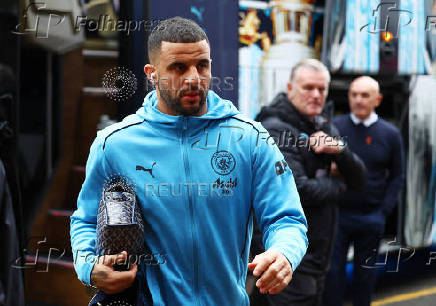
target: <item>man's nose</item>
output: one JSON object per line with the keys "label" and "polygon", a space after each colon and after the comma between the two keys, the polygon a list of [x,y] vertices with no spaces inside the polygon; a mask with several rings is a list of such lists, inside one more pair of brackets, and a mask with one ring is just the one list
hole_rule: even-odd
{"label": "man's nose", "polygon": [[194,67],[191,67],[185,75],[185,80],[184,80],[187,84],[191,86],[195,85],[199,85],[200,81],[200,77],[197,69],[194,65]]}
{"label": "man's nose", "polygon": [[314,98],[318,98],[321,97],[321,93],[319,89],[316,88],[312,90],[311,93]]}
{"label": "man's nose", "polygon": [[354,103],[357,105],[361,105],[362,103],[362,97],[359,95],[358,95],[354,97]]}

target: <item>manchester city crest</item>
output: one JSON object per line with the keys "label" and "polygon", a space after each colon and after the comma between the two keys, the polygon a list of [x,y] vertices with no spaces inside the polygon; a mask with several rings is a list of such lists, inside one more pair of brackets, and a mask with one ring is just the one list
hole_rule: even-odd
{"label": "manchester city crest", "polygon": [[211,165],[213,169],[217,174],[222,175],[227,175],[231,173],[234,169],[236,164],[236,161],[234,157],[230,152],[223,150],[222,151],[218,151],[214,153],[211,159]]}

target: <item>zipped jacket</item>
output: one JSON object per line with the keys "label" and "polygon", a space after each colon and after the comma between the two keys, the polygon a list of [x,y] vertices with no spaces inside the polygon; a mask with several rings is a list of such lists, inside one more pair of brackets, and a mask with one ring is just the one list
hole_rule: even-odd
{"label": "zipped jacket", "polygon": [[77,201],[77,209],[72,216],[70,234],[76,272],[83,283],[90,284],[90,276],[96,257],[96,218],[103,185],[110,177],[121,175],[129,178],[133,182],[145,221],[145,243],[147,251],[140,266],[145,267],[145,277],[154,305],[249,305],[245,284],[252,231],[253,217],[255,217],[262,231],[266,248],[278,251],[288,259],[293,269],[297,267],[307,249],[307,225],[292,173],[276,145],[269,140],[269,135],[260,123],[243,118],[231,102],[222,99],[211,90],[207,96],[207,113],[202,116],[172,116],[159,112],[156,91],[146,96],[143,106],[134,114],[98,133],[91,147],[86,167],[86,177]]}
{"label": "zipped jacket", "polygon": [[[337,129],[327,118],[324,113],[318,116],[312,121],[301,115],[287,97],[286,93],[279,93],[269,106],[263,107],[256,119],[261,121],[263,125],[276,140],[277,145],[283,153],[293,173],[304,211],[306,215],[309,227],[308,236],[310,246],[298,271],[314,275],[325,275],[329,268],[330,258],[332,251],[338,216],[338,205],[339,196],[344,193],[346,189],[354,189],[363,186],[365,181],[365,166],[358,156],[346,146],[340,154],[316,154],[310,147],[309,136],[320,130],[333,137],[340,138]],[[332,161],[336,163],[342,177],[330,175],[330,169]]]}

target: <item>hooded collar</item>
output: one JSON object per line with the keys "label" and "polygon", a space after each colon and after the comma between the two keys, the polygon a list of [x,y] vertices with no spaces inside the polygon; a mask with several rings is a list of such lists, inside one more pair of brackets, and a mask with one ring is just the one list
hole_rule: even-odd
{"label": "hooded collar", "polygon": [[233,116],[239,113],[235,106],[228,100],[220,98],[216,93],[211,90],[208,91],[207,98],[207,113],[201,116],[197,116],[169,115],[161,112],[158,108],[158,100],[156,90],[152,90],[144,99],[143,105],[136,113],[136,114],[154,126],[173,134],[177,135],[176,130],[181,130],[184,123],[192,136],[194,133],[203,128],[209,124],[211,120],[225,119]]}

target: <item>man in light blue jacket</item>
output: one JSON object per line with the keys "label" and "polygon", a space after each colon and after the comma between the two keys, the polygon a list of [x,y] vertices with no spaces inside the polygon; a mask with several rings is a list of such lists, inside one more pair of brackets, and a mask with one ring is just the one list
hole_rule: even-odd
{"label": "man in light blue jacket", "polygon": [[[77,209],[71,218],[71,239],[76,272],[83,283],[95,286],[108,294],[117,293],[129,287],[137,276],[146,280],[153,305],[250,305],[244,286],[248,267],[260,279],[255,283],[262,293],[274,294],[280,292],[290,281],[307,248],[307,225],[291,171],[273,140],[261,125],[240,115],[231,102],[222,99],[209,89],[211,74],[210,46],[207,36],[197,24],[189,20],[176,17],[162,22],[151,33],[148,44],[150,63],[145,66],[145,73],[157,88],[146,96],[143,106],[134,114],[98,133],[91,149],[86,168],[86,178],[78,198]],[[104,182],[114,175],[123,175],[135,182],[137,195],[145,220],[145,246],[160,264],[142,264],[139,273],[136,265],[132,265],[129,271],[114,271],[111,263],[96,261],[96,216]],[[248,263],[253,217],[255,217],[262,231],[266,251]]]}

